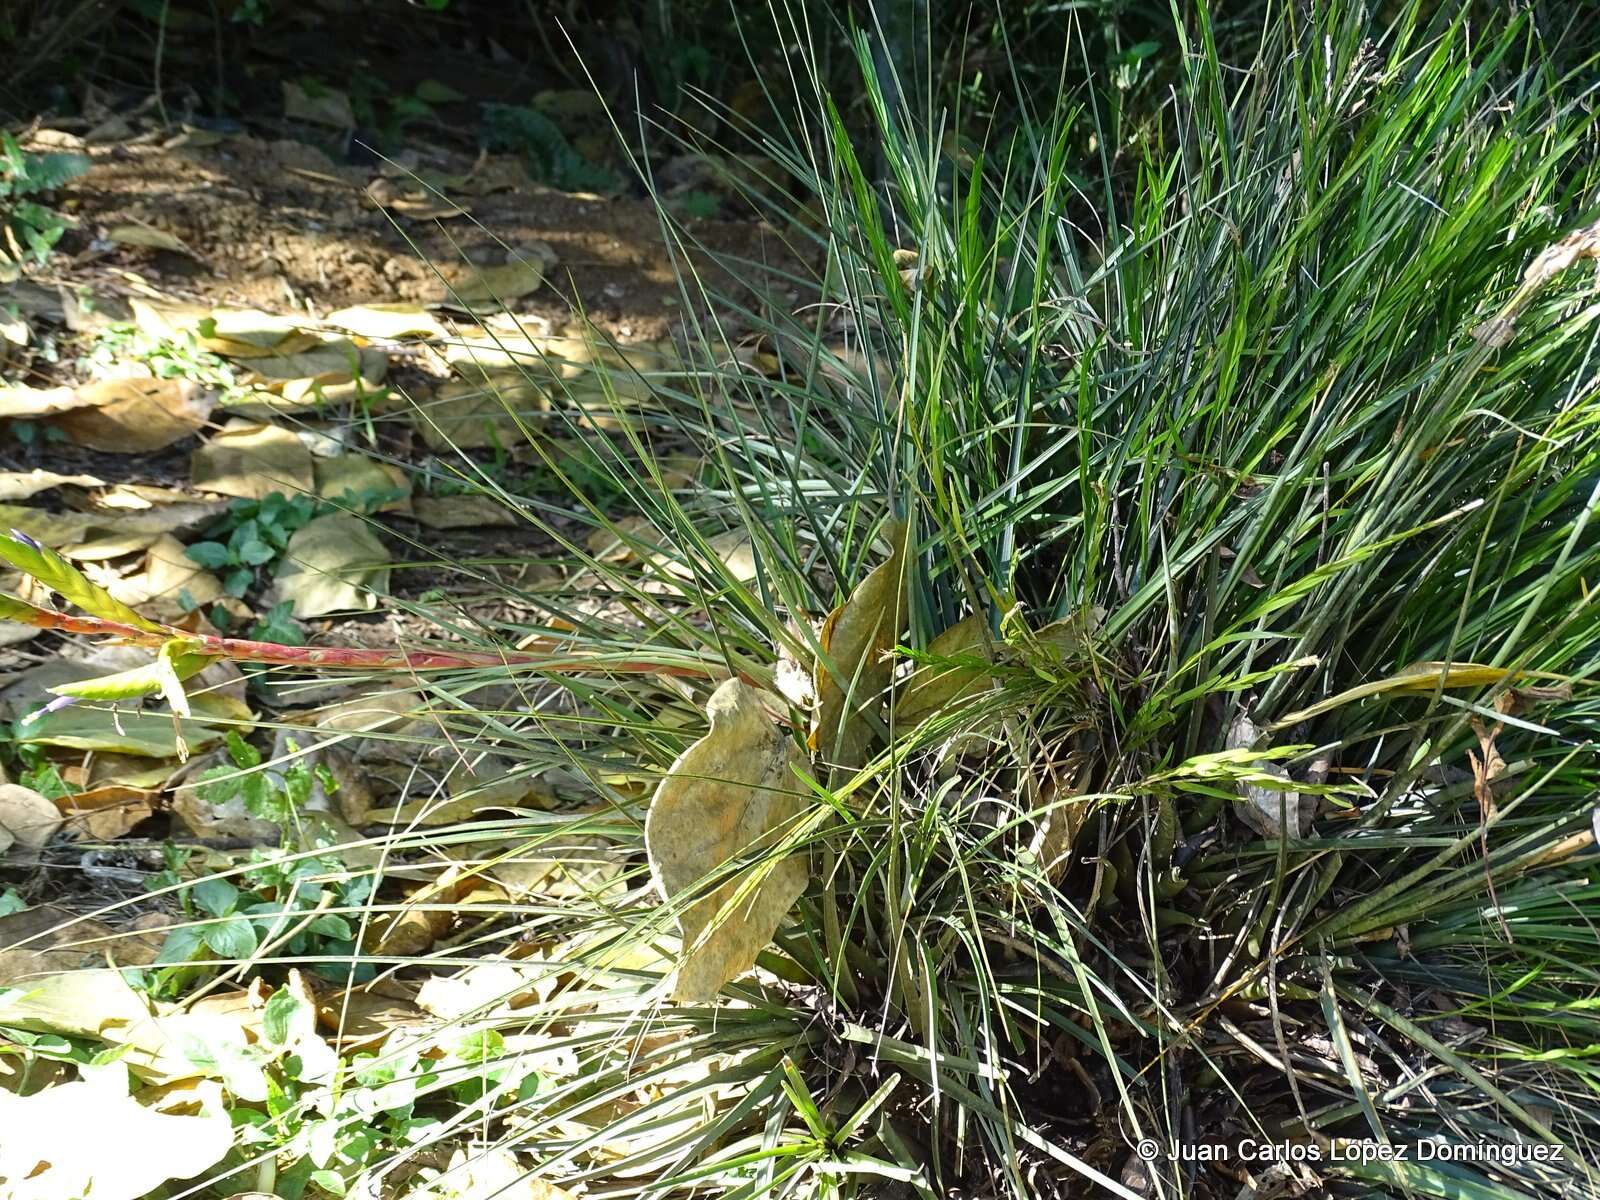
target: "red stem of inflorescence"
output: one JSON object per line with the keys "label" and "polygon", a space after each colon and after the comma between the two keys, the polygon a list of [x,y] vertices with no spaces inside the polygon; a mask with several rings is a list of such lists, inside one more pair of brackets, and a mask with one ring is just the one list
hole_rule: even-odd
{"label": "red stem of inflorescence", "polygon": [[199,634],[177,629],[162,633],[96,617],[36,609],[32,614],[17,618],[40,628],[94,636],[108,636],[155,648],[175,638],[192,645],[192,652],[234,661],[327,669],[419,671],[514,666],[526,666],[553,672],[602,671],[606,672],[656,674],[695,678],[721,674],[721,670],[708,666],[590,659],[527,651],[503,652],[424,650],[390,650],[356,647],[308,647]]}

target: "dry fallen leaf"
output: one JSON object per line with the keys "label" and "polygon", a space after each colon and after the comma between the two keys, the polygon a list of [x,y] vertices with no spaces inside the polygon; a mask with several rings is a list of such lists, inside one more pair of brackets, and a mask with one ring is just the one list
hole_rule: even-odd
{"label": "dry fallen leaf", "polygon": [[0,387],[0,419],[37,419],[91,406],[99,402],[97,397],[72,388],[58,387],[45,389],[22,386]]}
{"label": "dry fallen leaf", "polygon": [[321,340],[315,333],[307,331],[290,318],[253,309],[216,309],[204,316],[189,316],[191,331],[195,333],[201,348],[221,356],[237,359],[253,359],[294,353],[317,344]]}
{"label": "dry fallen leaf", "polygon": [[434,315],[421,306],[402,303],[373,303],[344,308],[331,313],[326,317],[326,323],[362,338],[377,340],[397,340],[405,338],[442,339],[447,331]]}
{"label": "dry fallen leaf", "polygon": [[545,247],[531,247],[517,251],[511,260],[499,265],[482,265],[462,264],[450,266],[441,271],[450,284],[436,292],[432,301],[437,306],[468,310],[503,306],[537,290],[543,285],[547,271],[555,264],[555,256]]}
{"label": "dry fallen leaf", "polygon": [[292,601],[294,615],[302,619],[335,612],[373,609],[377,603],[376,593],[387,590],[390,570],[387,550],[366,521],[347,513],[334,513],[313,519],[291,537],[277,576],[277,591],[281,599]]}
{"label": "dry fallen leaf", "polygon": [[0,784],[0,825],[12,839],[12,853],[21,852],[37,853],[61,827],[64,820],[54,804],[35,790],[15,784]]}
{"label": "dry fallen leaf", "polygon": [[23,1098],[0,1091],[0,1125],[7,1133],[0,1141],[0,1179],[7,1180],[7,1200],[53,1200],[92,1195],[95,1200],[139,1200],[166,1182],[198,1176],[221,1161],[233,1144],[233,1128],[221,1101],[220,1089],[213,1088],[215,1102],[197,1115],[165,1115],[143,1107],[111,1078],[63,1084]]}
{"label": "dry fallen leaf", "polygon": [[894,667],[887,654],[898,637],[908,615],[906,564],[907,525],[893,521],[885,531],[892,548],[891,555],[861,582],[846,602],[826,617],[819,635],[822,651],[813,670],[817,700],[807,745],[829,765],[850,772],[864,765],[874,729],[868,715],[878,711]]}
{"label": "dry fallen leaf", "polygon": [[184,242],[174,234],[151,225],[142,223],[130,223],[109,228],[106,235],[111,242],[126,246],[155,249],[186,254],[192,253]]}
{"label": "dry fallen leaf", "polygon": [[74,443],[107,453],[142,453],[162,449],[199,431],[207,424],[216,401],[212,393],[187,379],[120,378],[88,383],[77,389],[85,404],[52,420]]}
{"label": "dry fallen leaf", "polygon": [[64,907],[52,904],[42,904],[0,917],[0,977],[7,987],[27,987],[27,981],[59,973],[71,973],[104,966],[106,950],[115,943],[101,940],[112,938],[114,931],[104,922],[81,916]]}
{"label": "dry fallen leaf", "polygon": [[282,80],[281,87],[284,105],[284,115],[287,119],[303,121],[339,129],[353,129],[356,123],[349,98],[343,91],[319,85],[307,86],[288,80]]}
{"label": "dry fallen leaf", "polygon": [[100,487],[105,482],[91,475],[63,475],[36,468],[28,472],[16,471],[0,472],[0,501],[12,501],[26,499],[40,492],[64,485],[73,485],[83,487]]}
{"label": "dry fallen leaf", "polygon": [[321,498],[332,501],[356,513],[389,512],[410,513],[412,486],[410,474],[396,466],[353,452],[314,460],[315,492]]}
{"label": "dry fallen leaf", "polygon": [[[989,676],[982,667],[958,663],[918,665],[897,705],[897,717],[906,727],[912,727],[982,689]],[[926,649],[928,656],[943,659],[989,660],[988,640],[984,636],[985,618],[975,612],[936,636]]]}
{"label": "dry fallen leaf", "polygon": [[276,491],[291,497],[314,490],[314,478],[311,452],[293,432],[278,426],[235,421],[231,423],[206,444],[196,449],[191,459],[191,482],[194,489],[247,499],[260,499]]}
{"label": "dry fallen leaf", "polygon": [[549,397],[543,386],[529,382],[515,370],[496,374],[482,383],[457,379],[440,385],[431,399],[411,411],[411,420],[430,449],[439,450],[502,447],[520,444],[528,439],[524,429],[536,416],[549,410]]}
{"label": "dry fallen leaf", "polygon": [[[711,730],[677,759],[655,792],[646,820],[646,848],[656,886],[667,901],[681,903],[730,859],[770,849],[807,807],[793,769],[799,759],[793,745],[771,720],[756,688],[734,678],[720,685],[707,704]],[[750,968],[806,885],[809,871],[805,853],[796,851],[773,863],[765,859],[745,868],[678,912],[684,945],[674,984],[674,998],[684,1002],[709,1002],[727,982]]]}
{"label": "dry fallen leaf", "polygon": [[524,1168],[511,1151],[502,1147],[483,1149],[462,1147],[455,1150],[445,1171],[431,1182],[407,1191],[401,1200],[548,1200],[576,1200],[572,1193],[533,1174],[531,1166]]}
{"label": "dry fallen leaf", "polygon": [[98,840],[109,840],[123,835],[150,816],[160,794],[160,790],[119,785],[107,785],[77,792],[58,798],[55,803],[65,822],[65,828],[75,834]]}
{"label": "dry fallen leaf", "polygon": [[112,580],[99,580],[115,598],[157,620],[178,621],[194,608],[208,605],[222,598],[224,593],[220,580],[188,557],[184,544],[169,535],[161,535],[146,549],[144,560],[139,570]]}
{"label": "dry fallen leaf", "polygon": [[86,514],[74,513],[55,514],[27,506],[0,504],[0,524],[6,529],[13,529],[46,546],[56,549],[82,541],[93,523]]}
{"label": "dry fallen leaf", "polygon": [[[1303,796],[1297,791],[1241,782],[1236,787],[1244,803],[1235,810],[1247,825],[1268,840],[1282,838],[1283,825],[1280,821],[1280,807],[1286,818],[1289,838],[1303,838],[1309,831],[1318,799],[1314,794]],[[1226,739],[1226,749],[1233,750],[1252,748],[1262,732],[1247,715],[1240,714],[1229,728]],[[1253,764],[1256,769],[1270,776],[1288,780],[1290,774],[1276,762],[1262,761]]]}
{"label": "dry fallen leaf", "polygon": [[324,402],[337,403],[353,398],[358,392],[371,393],[379,387],[387,373],[388,357],[380,350],[358,347],[349,339],[337,338],[303,347],[292,353],[276,353],[250,360],[250,382],[259,388],[280,395],[285,404],[295,409],[312,408]]}
{"label": "dry fallen leaf", "polygon": [[413,517],[422,525],[435,529],[507,527],[518,525],[519,518],[513,510],[492,496],[479,494],[464,494],[452,496],[414,499],[411,506]]}

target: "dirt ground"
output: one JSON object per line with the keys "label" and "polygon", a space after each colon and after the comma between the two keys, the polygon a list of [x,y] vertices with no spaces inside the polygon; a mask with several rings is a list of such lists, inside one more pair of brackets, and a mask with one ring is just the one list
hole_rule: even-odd
{"label": "dirt ground", "polygon": [[[655,339],[666,334],[682,304],[660,217],[648,201],[561,192],[532,183],[516,157],[469,157],[445,150],[412,153],[365,168],[338,162],[308,143],[241,136],[222,138],[194,129],[162,141],[82,146],[72,135],[36,136],[35,145],[87,150],[94,168],[63,190],[63,207],[79,225],[62,240],[66,274],[91,267],[213,303],[312,313],[368,302],[424,301],[440,289],[438,265],[467,261],[484,267],[527,254],[552,262],[546,287],[518,307],[559,327],[577,311],[618,340]],[[715,292],[733,286],[713,258],[728,255],[750,263],[787,261],[787,252],[775,230],[754,222],[698,220],[690,231],[705,249],[692,257],[694,269]],[[117,244],[107,234],[130,225],[174,238],[183,250]]]}

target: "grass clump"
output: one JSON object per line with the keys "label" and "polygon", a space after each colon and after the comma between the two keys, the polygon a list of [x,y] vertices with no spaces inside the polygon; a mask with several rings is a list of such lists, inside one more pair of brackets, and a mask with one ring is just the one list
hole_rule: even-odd
{"label": "grass clump", "polygon": [[[1585,907],[1592,901],[1597,549],[1588,523],[1600,497],[1591,276],[1572,267],[1600,255],[1591,97],[1581,81],[1553,73],[1524,17],[1481,28],[1411,3],[1381,21],[1347,4],[1286,13],[1248,65],[1220,61],[1203,14],[1182,30],[1183,88],[1134,141],[1109,142],[1072,87],[1001,156],[947,157],[946,129],[858,38],[867,108],[846,114],[816,94],[817,124],[768,142],[776,218],[802,242],[804,303],[742,308],[680,279],[696,322],[683,363],[642,402],[626,378],[606,385],[620,417],[605,427],[568,417],[608,495],[517,506],[580,566],[567,583],[508,589],[523,620],[442,622],[460,639],[548,648],[561,666],[487,667],[426,680],[437,728],[415,739],[584,779],[591,804],[453,829],[451,858],[491,878],[517,863],[603,861],[578,887],[528,889],[513,907],[521,951],[472,976],[474,957],[504,947],[504,927],[390,966],[457,965],[481,983],[430,1038],[477,1037],[475,1094],[451,1092],[406,1036],[360,1066],[364,1079],[391,1061],[431,1077],[413,1144],[351,1158],[345,1187],[476,1133],[477,1154],[512,1147],[537,1155],[540,1175],[595,1195],[1181,1195],[1202,1190],[1177,1148],[1246,1138],[1322,1146],[1311,1181],[1433,1196],[1590,1193],[1598,960]],[[716,787],[783,793],[782,817],[664,897],[661,845],[645,843],[649,796],[704,733],[713,686],[762,688],[775,768],[727,754]],[[739,924],[797,858],[805,887],[719,996],[685,996],[678,966]],[[1330,1161],[1339,1140],[1557,1146],[1543,1161]],[[661,465],[687,447],[705,462],[688,486]],[[408,832],[384,852],[410,862],[432,844]]]}

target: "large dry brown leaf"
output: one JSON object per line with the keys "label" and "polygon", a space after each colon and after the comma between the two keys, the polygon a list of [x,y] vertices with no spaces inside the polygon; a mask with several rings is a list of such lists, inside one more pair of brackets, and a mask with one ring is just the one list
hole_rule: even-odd
{"label": "large dry brown leaf", "polygon": [[377,606],[376,593],[387,590],[390,570],[388,552],[366,521],[347,513],[333,513],[312,520],[291,537],[277,576],[277,595],[292,602],[295,617],[304,618],[345,611],[369,610]]}
{"label": "large dry brown leaf", "polygon": [[276,491],[291,496],[313,491],[314,478],[311,452],[292,431],[273,425],[233,421],[207,444],[197,448],[191,460],[191,481],[194,489],[247,499],[260,499]]}
{"label": "large dry brown leaf", "polygon": [[61,797],[55,801],[69,832],[101,841],[119,837],[152,815],[160,790],[119,785],[108,785],[88,789]]}
{"label": "large dry brown leaf", "polygon": [[0,978],[7,987],[24,987],[27,980],[58,973],[67,973],[104,966],[105,955],[114,930],[103,922],[75,914],[69,909],[53,904],[42,904],[0,917]]}
{"label": "large dry brown leaf", "polygon": [[206,425],[216,402],[212,393],[189,380],[125,378],[89,383],[78,389],[87,404],[55,418],[53,423],[77,444],[105,453],[143,453],[161,449],[194,434]]}
{"label": "large dry brown leaf", "polygon": [[888,656],[908,616],[906,557],[908,526],[895,520],[884,530],[892,549],[891,555],[861,582],[846,602],[826,617],[819,635],[822,651],[813,670],[817,700],[807,744],[826,763],[842,771],[853,771],[864,765],[873,735],[873,716],[879,711],[894,668]]}
{"label": "large dry brown leaf", "polygon": [[[730,859],[770,848],[807,806],[795,777],[796,749],[769,717],[757,689],[735,678],[720,685],[707,704],[711,730],[681,755],[656,790],[646,821],[646,845],[654,882],[665,900],[681,902]],[[683,948],[673,988],[676,999],[689,1003],[711,1001],[724,984],[750,968],[806,885],[810,869],[803,853],[790,853],[777,862],[757,861],[680,911]]]}

